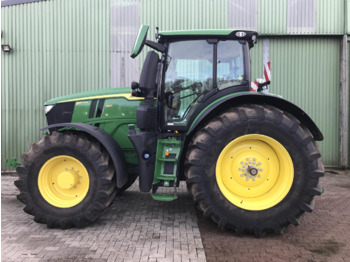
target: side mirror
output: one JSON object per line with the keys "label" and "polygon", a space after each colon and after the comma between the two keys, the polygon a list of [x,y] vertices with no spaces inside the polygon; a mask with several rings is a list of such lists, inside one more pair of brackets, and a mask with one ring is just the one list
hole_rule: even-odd
{"label": "side mirror", "polygon": [[166,103],[168,107],[168,108],[173,109],[177,108],[173,105],[174,98],[173,94],[171,92],[167,92],[165,95]]}

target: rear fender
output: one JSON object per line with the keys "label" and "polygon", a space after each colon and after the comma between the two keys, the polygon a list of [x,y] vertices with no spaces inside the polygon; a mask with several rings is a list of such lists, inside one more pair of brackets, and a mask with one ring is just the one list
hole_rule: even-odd
{"label": "rear fender", "polygon": [[109,154],[111,158],[115,168],[117,181],[117,187],[122,188],[126,184],[128,177],[125,158],[123,152],[121,148],[118,144],[113,138],[113,137],[103,130],[95,126],[83,123],[58,123],[60,124],[55,124],[44,127],[39,130],[45,130],[53,128],[63,128],[67,127],[76,129],[86,133],[93,137],[102,144]]}
{"label": "rear fender", "polygon": [[187,134],[189,135],[195,131],[198,126],[221,111],[231,107],[238,106],[245,104],[251,104],[270,105],[289,113],[298,119],[305,127],[309,129],[313,136],[316,141],[321,141],[324,139],[323,135],[317,126],[307,113],[294,104],[284,99],[277,96],[263,93],[254,93],[251,92],[247,93],[242,93],[230,94],[226,96],[220,98],[212,102],[205,107],[197,116],[191,124],[190,128]]}

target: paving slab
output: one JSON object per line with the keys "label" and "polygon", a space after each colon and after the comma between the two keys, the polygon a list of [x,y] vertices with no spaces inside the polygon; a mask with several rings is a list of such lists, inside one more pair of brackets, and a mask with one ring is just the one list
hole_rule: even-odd
{"label": "paving slab", "polygon": [[337,173],[338,172],[326,173],[325,177],[321,178],[321,185],[325,191],[321,196],[316,198],[316,203],[314,211],[311,214],[305,213],[299,226],[290,226],[285,230],[284,234],[279,236],[273,235],[268,235],[260,239],[255,238],[252,236],[244,236],[240,237],[229,231],[224,231],[218,230],[216,224],[199,214],[199,225],[207,261],[211,262],[216,261],[245,261],[249,262],[254,261],[272,261],[281,262],[288,261],[292,262],[301,261],[315,262],[324,261],[334,262],[343,261],[350,261],[350,171]]}
{"label": "paving slab", "polygon": [[11,176],[1,176],[1,219],[2,230],[1,234],[2,242],[1,249],[2,261],[149,261],[196,261],[201,262],[206,260],[198,226],[197,218],[192,199],[187,192],[185,184],[181,183],[178,193],[178,200],[171,202],[159,202],[152,199],[150,194],[139,192],[137,183],[121,195],[116,198],[112,206],[94,224],[82,229],[48,229],[45,225],[35,223],[32,217],[22,211],[24,205],[15,198],[19,191],[13,184],[17,177]]}

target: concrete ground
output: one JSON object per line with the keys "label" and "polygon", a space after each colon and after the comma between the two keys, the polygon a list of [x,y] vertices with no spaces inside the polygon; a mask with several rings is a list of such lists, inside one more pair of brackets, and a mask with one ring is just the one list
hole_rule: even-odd
{"label": "concrete ground", "polygon": [[218,230],[215,224],[201,215],[196,213],[191,198],[188,194],[184,184],[180,186],[178,200],[171,202],[161,202],[153,201],[149,194],[139,193],[136,184],[121,196],[117,198],[111,208],[97,221],[89,227],[82,229],[71,229],[67,230],[47,229],[45,225],[35,223],[30,216],[22,211],[23,205],[16,199],[17,189],[13,184],[15,177],[11,176],[1,176],[1,183],[2,247],[1,245],[2,261],[311,261],[350,261],[350,172],[338,174],[328,172],[321,181],[325,191],[323,195],[317,198],[315,210],[312,214],[305,214],[299,227],[289,226],[281,236],[270,235],[260,239],[249,236],[240,237],[229,231]]}

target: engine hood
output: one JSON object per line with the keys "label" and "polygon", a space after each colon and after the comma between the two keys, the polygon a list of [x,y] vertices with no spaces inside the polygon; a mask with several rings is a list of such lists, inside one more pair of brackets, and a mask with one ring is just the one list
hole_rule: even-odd
{"label": "engine hood", "polygon": [[97,99],[102,99],[118,97],[123,97],[128,100],[138,100],[142,99],[139,97],[135,97],[131,96],[131,88],[129,87],[123,87],[119,88],[113,88],[97,90],[90,91],[77,93],[56,98],[50,100],[45,103],[45,106],[50,105],[55,105],[53,104],[72,102],[88,100]]}

